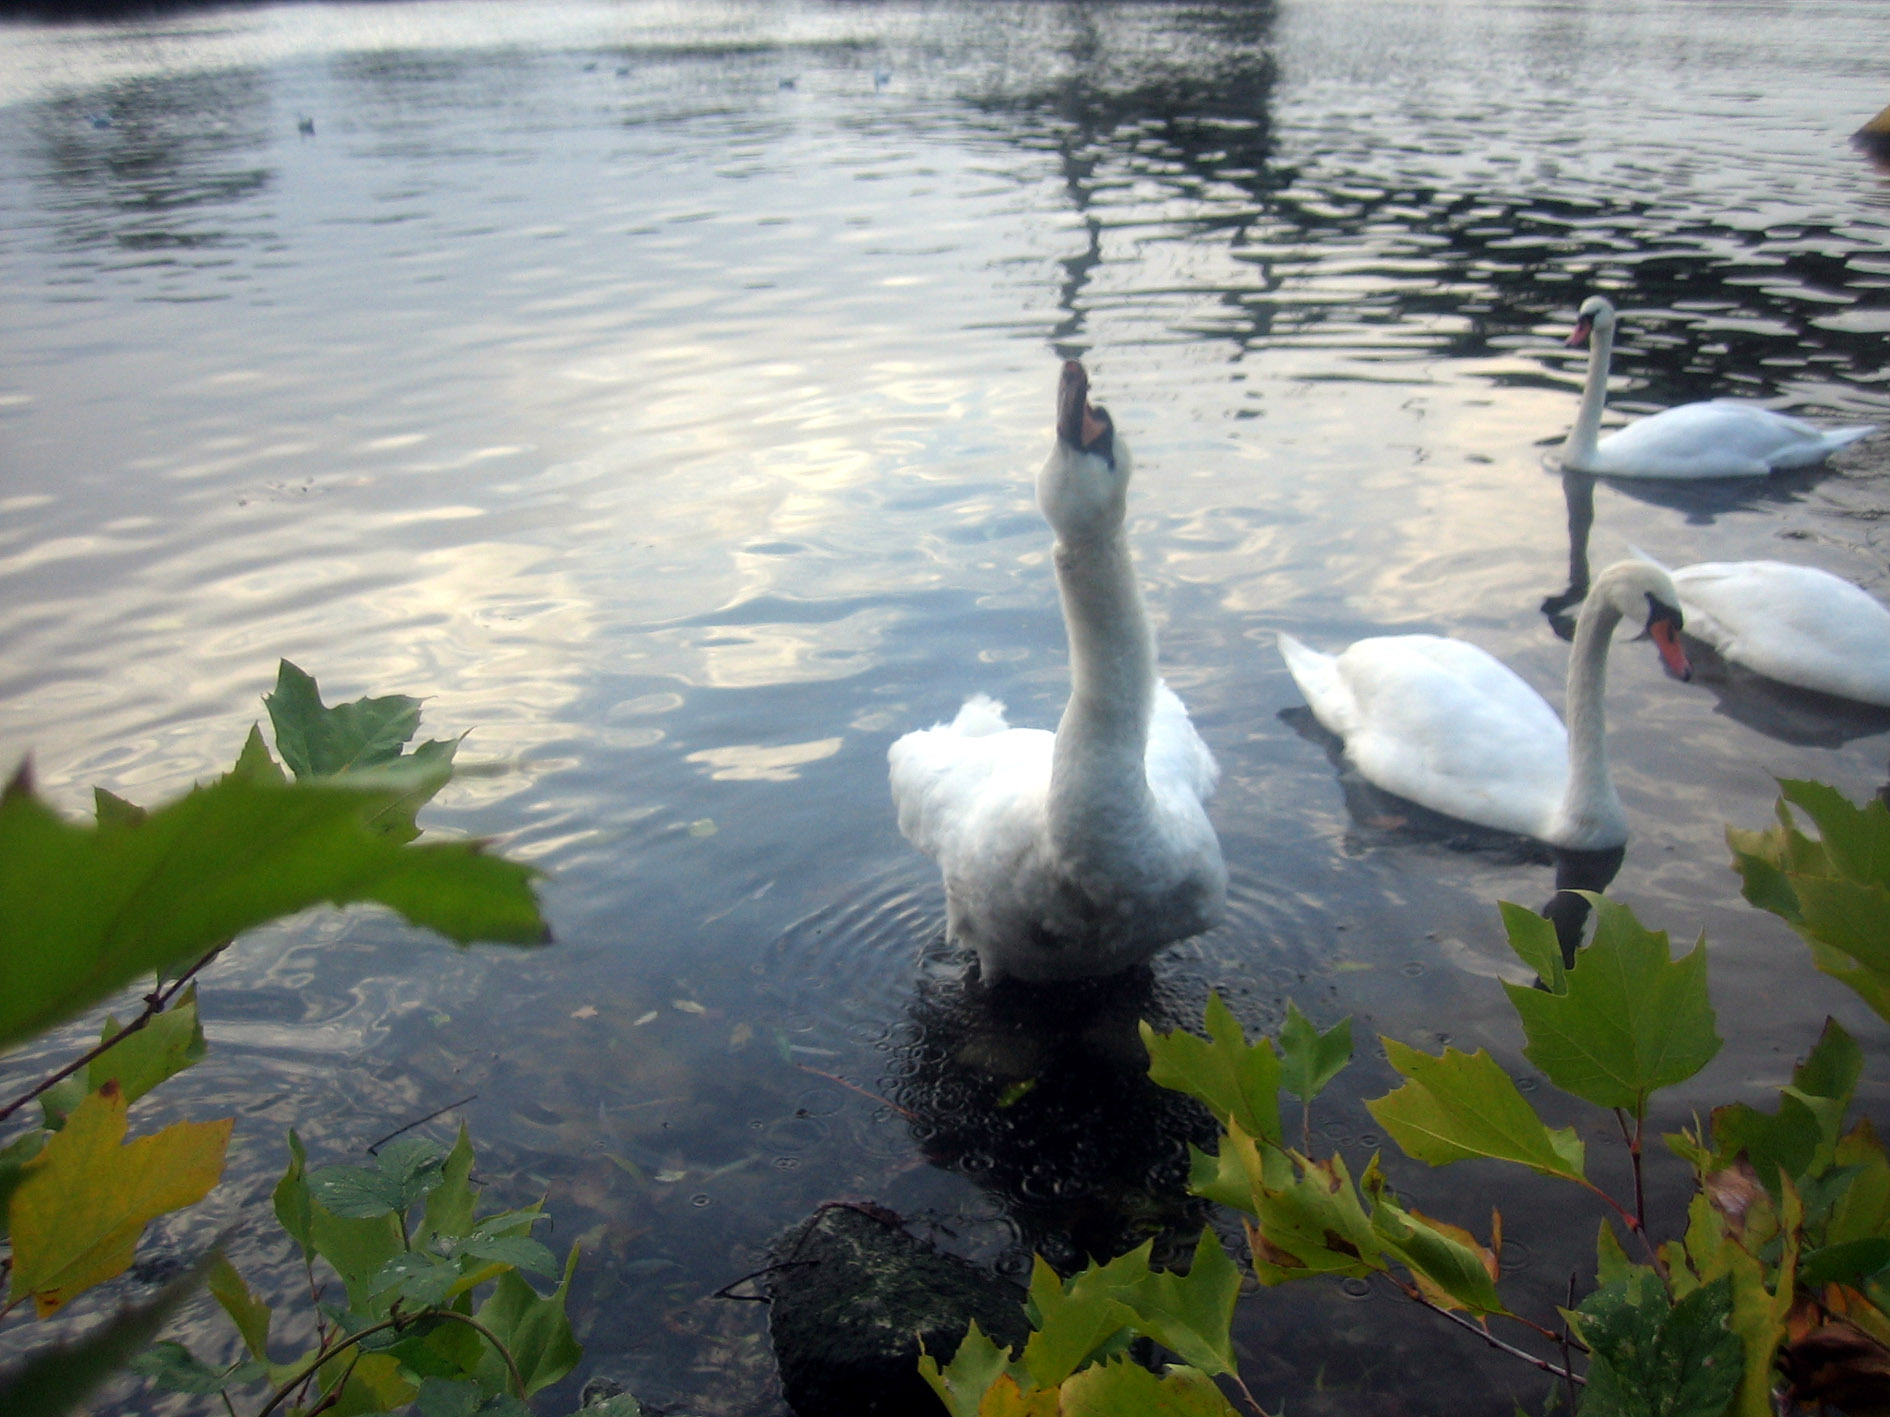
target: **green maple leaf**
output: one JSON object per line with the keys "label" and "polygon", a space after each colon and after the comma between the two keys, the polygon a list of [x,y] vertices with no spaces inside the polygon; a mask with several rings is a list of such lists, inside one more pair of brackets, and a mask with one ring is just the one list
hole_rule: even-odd
{"label": "green maple leaf", "polygon": [[1670,959],[1666,933],[1645,930],[1626,907],[1591,895],[1596,914],[1595,936],[1563,979],[1561,993],[1504,983],[1530,1042],[1523,1052],[1557,1086],[1598,1106],[1627,1109],[1639,1120],[1652,1091],[1693,1077],[1721,1047],[1708,997],[1704,941],[1678,961]]}
{"label": "green maple leaf", "polygon": [[1408,1081],[1392,1092],[1365,1105],[1408,1155],[1433,1165],[1478,1158],[1510,1161],[1549,1175],[1583,1182],[1584,1146],[1573,1128],[1549,1129],[1492,1057],[1482,1049],[1472,1055],[1450,1048],[1437,1058],[1385,1037],[1387,1059]]}

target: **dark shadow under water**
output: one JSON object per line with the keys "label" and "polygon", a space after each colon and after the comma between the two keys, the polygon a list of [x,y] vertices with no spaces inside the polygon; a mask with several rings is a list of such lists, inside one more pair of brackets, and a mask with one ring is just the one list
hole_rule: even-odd
{"label": "dark shadow under water", "polygon": [[1208,1205],[1188,1193],[1189,1145],[1212,1150],[1217,1132],[1211,1117],[1196,1100],[1152,1083],[1137,1024],[1146,1019],[1160,1032],[1199,1020],[1146,964],[1105,979],[1048,985],[982,982],[973,963],[940,939],[927,954],[945,966],[923,978],[908,1010],[907,1040],[895,1064],[894,1099],[912,1115],[911,1131],[928,1162],[971,1179],[995,1199],[1016,1229],[1018,1246],[1065,1272],[1123,1253],[1154,1236],[1156,1264],[1181,1263],[1207,1218]]}

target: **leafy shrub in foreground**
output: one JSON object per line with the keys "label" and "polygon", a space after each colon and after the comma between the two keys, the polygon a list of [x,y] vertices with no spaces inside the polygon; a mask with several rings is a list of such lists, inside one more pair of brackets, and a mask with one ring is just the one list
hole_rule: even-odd
{"label": "leafy shrub in foreground", "polygon": [[[37,1100],[39,1116],[0,1148],[0,1272],[9,1282],[0,1320],[31,1303],[39,1319],[55,1317],[73,1297],[125,1271],[149,1220],[200,1201],[220,1180],[232,1120],[180,1122],[126,1143],[129,1105],[205,1054],[193,978],[240,932],[318,903],[376,902],[454,939],[535,943],[546,938],[527,867],[484,854],[480,842],[416,843],[415,812],[449,780],[457,739],[406,749],[419,725],[419,701],[398,695],[324,707],[314,680],[285,660],[267,704],[286,774],[254,730],[231,771],[150,812],[98,790],[93,824],[67,823],[38,798],[23,766],[0,795],[0,1049],[40,1033],[148,973],[157,981],[129,1024],[107,1017],[97,1046],[0,1108],[1,1123]],[[277,1216],[302,1253],[315,1295],[317,1257],[340,1279],[348,1303],[323,1309],[315,1348],[284,1364],[269,1357],[271,1313],[221,1255],[209,1256],[150,1303],[125,1311],[78,1342],[40,1354],[0,1384],[0,1404],[13,1417],[66,1411],[145,1342],[197,1283],[205,1282],[242,1335],[248,1358],[215,1371],[172,1342],[149,1350],[134,1365],[170,1389],[207,1394],[266,1380],[273,1388],[261,1411],[367,1413],[418,1402],[426,1413],[525,1412],[522,1399],[568,1372],[579,1356],[563,1312],[576,1250],[560,1265],[530,1233],[540,1206],[480,1218],[468,1179],[474,1154],[464,1129],[452,1150],[419,1138],[392,1142],[369,1167],[329,1166],[308,1173],[300,1141],[290,1132],[291,1165],[274,1193]],[[539,1296],[522,1271],[558,1280],[552,1295]],[[638,1410],[626,1396],[603,1409],[612,1417]]]}
{"label": "leafy shrub in foreground", "polygon": [[[1643,1131],[1652,1094],[1695,1076],[1721,1047],[1708,994],[1704,941],[1674,960],[1665,935],[1645,930],[1627,908],[1595,897],[1595,938],[1566,968],[1550,923],[1513,904],[1501,907],[1512,949],[1538,976],[1539,988],[1504,985],[1524,1027],[1526,1056],[1557,1089],[1615,1113],[1631,1165],[1634,1195],[1616,1198],[1590,1178],[1585,1145],[1575,1128],[1551,1128],[1488,1052],[1427,1054],[1386,1037],[1385,1056],[1404,1081],[1366,1107],[1406,1156],[1437,1167],[1472,1158],[1504,1162],[1591,1192],[1614,1213],[1598,1232],[1596,1284],[1579,1305],[1539,1319],[1515,1312],[1501,1290],[1502,1216],[1492,1213],[1487,1238],[1401,1204],[1375,1154],[1355,1180],[1341,1156],[1311,1157],[1307,1119],[1292,1147],[1280,1117],[1283,1088],[1307,1106],[1351,1057],[1349,1020],[1321,1035],[1291,1006],[1279,1038],[1249,1042],[1219,998],[1210,998],[1203,1037],[1142,1029],[1154,1080],[1200,1099],[1222,1127],[1216,1154],[1195,1153],[1192,1189],[1243,1214],[1251,1268],[1263,1286],[1330,1276],[1381,1276],[1418,1303],[1552,1377],[1583,1417],[1768,1417],[1798,1402],[1862,1413],[1890,1409],[1890,1160],[1866,1118],[1845,1126],[1863,1064],[1860,1047],[1833,1019],[1783,1090],[1776,1113],[1736,1104],[1715,1108],[1706,1125],[1664,1139],[1693,1168],[1695,1189],[1680,1237],[1657,1245],[1650,1235],[1643,1188]],[[1089,1268],[1062,1285],[1040,1265],[1032,1286],[1033,1334],[1021,1356],[1007,1355],[974,1330],[944,1370],[927,1357],[923,1371],[956,1417],[1145,1409],[1218,1415],[1233,1410],[1207,1374],[1239,1378],[1210,1318],[1233,1311],[1208,1307],[1229,1262],[1211,1233],[1203,1234],[1189,1276],[1152,1275],[1126,1300],[1103,1278],[1124,1260]],[[1782,916],[1810,942],[1814,961],[1890,1020],[1890,813],[1880,801],[1858,809],[1818,783],[1784,782],[1776,829],[1728,834],[1749,900]],[[1133,1369],[1121,1355],[1135,1337],[1151,1338],[1184,1360],[1161,1376]],[[1196,1316],[1184,1346],[1168,1337],[1183,1311]],[[1816,840],[1798,829],[1795,806],[1820,830]],[[1512,1326],[1515,1341],[1493,1332],[1492,1320]]]}

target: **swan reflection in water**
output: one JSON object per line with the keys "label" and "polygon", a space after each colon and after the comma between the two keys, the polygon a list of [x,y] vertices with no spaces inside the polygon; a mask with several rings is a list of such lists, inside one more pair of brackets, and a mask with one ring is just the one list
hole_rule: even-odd
{"label": "swan reflection in water", "polygon": [[1066,1274],[1091,1258],[1110,1259],[1154,1236],[1157,1266],[1183,1264],[1210,1211],[1206,1203],[1188,1193],[1189,1144],[1212,1151],[1217,1133],[1209,1113],[1194,1099],[1151,1082],[1137,1023],[1145,1019],[1160,1032],[1199,1025],[1203,1000],[1144,964],[1105,978],[1036,986],[1012,979],[988,985],[941,936],[929,950],[893,1070],[891,1098],[910,1114],[914,1138],[930,1163],[970,1179],[992,1196],[1015,1229],[1018,1268],[1035,1252]]}

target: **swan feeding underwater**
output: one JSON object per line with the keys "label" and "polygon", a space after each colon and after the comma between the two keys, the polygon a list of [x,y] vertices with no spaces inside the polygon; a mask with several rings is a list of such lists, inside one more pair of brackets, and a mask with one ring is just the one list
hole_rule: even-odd
{"label": "swan feeding underwater", "polygon": [[1345,753],[1368,782],[1447,816],[1581,851],[1605,850],[1627,841],[1627,822],[1607,768],[1603,706],[1607,656],[1613,631],[1624,617],[1645,625],[1669,671],[1685,680],[1691,671],[1677,637],[1682,621],[1677,592],[1667,573],[1647,561],[1622,561],[1596,576],[1577,621],[1567,676],[1568,728],[1535,690],[1488,653],[1462,640],[1425,634],[1376,637],[1358,641],[1334,657],[1316,652],[1285,632],[1278,636],[1282,657],[1320,724],[1344,741]]}
{"label": "swan feeding underwater", "polygon": [[1762,561],[1693,563],[1670,572],[1690,635],[1714,647],[1723,657],[1779,682],[1869,704],[1890,707],[1890,610],[1854,583],[1814,567]]}
{"label": "swan feeding underwater", "polygon": [[1008,726],[1001,703],[981,694],[968,699],[953,721],[903,735],[889,749],[891,789],[902,834],[940,864],[946,890],[948,935],[977,954],[984,980],[1060,981],[1113,974],[1217,923],[1224,909],[1227,878],[1219,843],[1203,807],[1218,780],[1217,766],[1179,699],[1155,674],[1155,643],[1136,580],[1124,522],[1132,455],[1106,410],[1088,403],[1088,377],[1079,362],[1065,362],[1058,389],[1055,444],[1036,479],[1037,505],[1055,533],[1053,560],[1069,643],[1072,694],[1055,732]]}
{"label": "swan feeding underwater", "polygon": [[1581,304],[1576,325],[1566,344],[1573,348],[1587,342],[1590,354],[1579,413],[1560,455],[1563,468],[1611,477],[1680,479],[1755,476],[1817,464],[1835,450],[1874,431],[1875,424],[1824,430],[1748,401],[1721,399],[1683,404],[1634,421],[1605,437],[1597,437],[1605,402],[1617,315],[1608,299],[1595,294]]}

